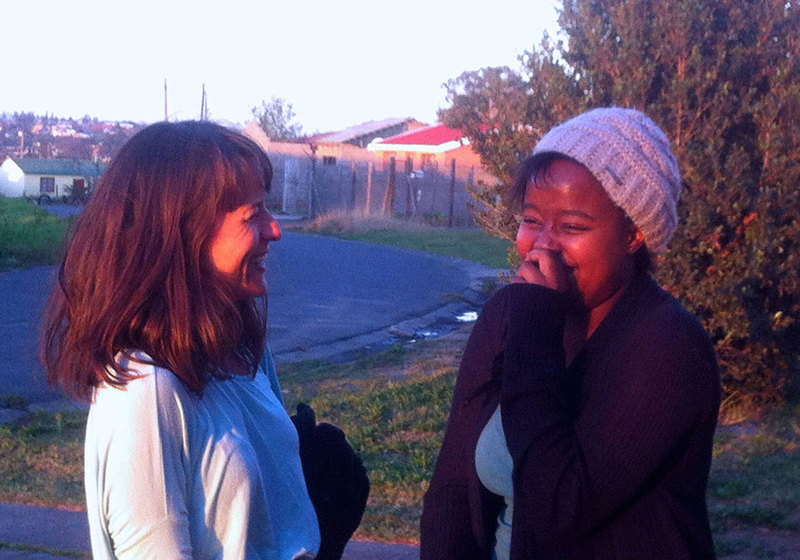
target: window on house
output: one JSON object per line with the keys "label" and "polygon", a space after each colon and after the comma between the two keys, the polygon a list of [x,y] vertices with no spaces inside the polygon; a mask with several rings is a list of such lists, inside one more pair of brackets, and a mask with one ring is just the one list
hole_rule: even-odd
{"label": "window on house", "polygon": [[329,166],[336,165],[336,157],[332,156],[323,156],[322,159],[322,164],[326,166]]}
{"label": "window on house", "polygon": [[40,177],[40,193],[55,193],[55,177]]}

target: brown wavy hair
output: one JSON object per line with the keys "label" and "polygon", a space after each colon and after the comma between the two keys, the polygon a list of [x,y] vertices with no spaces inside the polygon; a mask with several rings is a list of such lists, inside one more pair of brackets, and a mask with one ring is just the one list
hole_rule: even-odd
{"label": "brown wavy hair", "polygon": [[133,378],[133,374],[119,365],[117,355],[141,349],[158,365],[171,370],[190,389],[200,395],[211,376],[224,377],[232,360],[254,374],[264,350],[266,330],[266,298],[236,300],[224,283],[215,279],[207,257],[216,217],[243,204],[243,188],[257,180],[268,193],[274,172],[266,154],[251,139],[207,120],[152,124],[130,138],[102,176],[88,206],[71,231],[56,286],[49,301],[42,333],[41,354],[49,383],[60,385],[69,396],[89,401],[93,387],[105,382],[120,387]]}

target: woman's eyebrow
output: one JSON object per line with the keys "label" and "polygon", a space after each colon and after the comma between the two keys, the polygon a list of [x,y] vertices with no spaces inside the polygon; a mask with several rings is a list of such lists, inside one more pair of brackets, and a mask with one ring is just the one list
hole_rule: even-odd
{"label": "woman's eyebrow", "polygon": [[574,209],[576,210],[565,210],[560,214],[568,216],[577,217],[587,219],[593,221],[596,219],[594,215],[581,210]]}
{"label": "woman's eyebrow", "polygon": [[[594,221],[596,218],[594,215],[582,210],[576,209],[568,209],[559,212],[560,215],[565,216],[580,217]],[[539,211],[539,207],[532,203],[525,203],[523,206],[523,211],[528,210],[535,211]]]}

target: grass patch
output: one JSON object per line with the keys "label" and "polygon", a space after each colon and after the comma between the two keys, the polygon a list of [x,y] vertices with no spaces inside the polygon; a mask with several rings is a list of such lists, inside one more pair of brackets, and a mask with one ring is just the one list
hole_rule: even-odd
{"label": "grass patch", "polygon": [[800,539],[800,421],[798,417],[800,407],[791,405],[761,422],[719,428],[715,442],[714,457],[709,485],[709,508],[718,556],[733,554],[742,548],[742,534],[762,535],[770,530]]}
{"label": "grass patch", "polygon": [[83,482],[83,441],[86,417],[86,412],[72,412],[52,413],[39,412],[29,415],[23,422],[10,426],[0,426],[0,501],[26,503],[79,509],[84,507]]}
{"label": "grass patch", "polygon": [[342,238],[423,251],[440,255],[459,258],[476,262],[495,268],[507,268],[509,251],[513,245],[509,241],[489,236],[486,232],[478,228],[452,228],[433,227],[422,223],[338,213],[334,213],[320,217],[304,226],[304,231],[326,234]]}
{"label": "grass patch", "polygon": [[58,262],[61,255],[64,237],[70,223],[69,219],[59,217],[24,200],[0,197],[0,271],[39,265],[54,264]]}
{"label": "grass patch", "polygon": [[[332,376],[318,386],[316,394],[310,401],[320,420],[334,423],[343,429],[365,463],[371,483],[370,497],[357,537],[398,542],[416,542],[423,497],[441,445],[463,340],[457,333],[454,338],[424,342],[412,352],[386,354],[377,357],[383,364],[354,377],[341,373],[351,368],[351,364],[331,366]],[[293,383],[290,377],[283,380],[283,386],[291,392]]]}
{"label": "grass patch", "polygon": [[417,231],[387,230],[375,230],[367,232],[341,235],[343,238],[418,250],[445,256],[455,257],[480,263],[493,268],[508,268],[508,253],[511,243],[505,240],[489,236],[486,232],[480,229],[432,229]]}
{"label": "grass patch", "polygon": [[335,364],[325,360],[308,360],[283,364],[277,366],[286,405],[291,412],[298,402],[309,402],[321,391],[341,391],[358,387],[360,382],[373,379],[376,371],[388,371],[397,367],[401,367],[413,359],[408,350],[400,344],[395,344],[384,351],[361,354],[351,361]]}

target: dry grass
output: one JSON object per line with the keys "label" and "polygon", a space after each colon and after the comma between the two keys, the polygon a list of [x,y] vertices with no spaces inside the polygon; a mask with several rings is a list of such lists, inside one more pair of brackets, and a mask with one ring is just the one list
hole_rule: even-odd
{"label": "dry grass", "polygon": [[377,230],[421,231],[435,229],[419,220],[404,221],[391,217],[376,215],[368,215],[362,212],[333,211],[320,216],[301,225],[299,229],[304,231],[335,235],[357,234]]}

